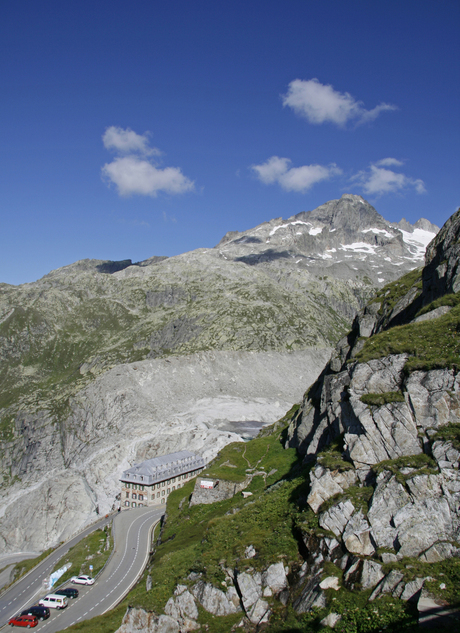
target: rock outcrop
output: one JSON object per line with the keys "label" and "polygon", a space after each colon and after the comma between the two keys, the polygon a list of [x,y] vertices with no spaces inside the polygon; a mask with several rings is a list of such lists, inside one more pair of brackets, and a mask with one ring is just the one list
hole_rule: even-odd
{"label": "rock outcrop", "polygon": [[[441,359],[433,369],[433,360],[411,365],[412,353],[384,353],[393,346],[391,336],[402,336],[401,326],[417,327],[421,321],[414,317],[419,313],[431,314],[427,327],[437,327],[437,318],[457,318],[456,314],[457,270],[459,254],[460,210],[444,226],[428,248],[423,273],[399,284],[400,296],[393,296],[394,288],[382,293],[356,317],[351,333],[340,342],[327,368],[306,395],[299,413],[291,423],[286,445],[297,448],[306,463],[315,463],[310,472],[309,506],[317,514],[319,526],[330,533],[331,537],[304,535],[308,556],[305,571],[306,582],[293,607],[300,613],[325,603],[322,583],[324,563],[330,561],[344,571],[343,581],[347,587],[374,588],[370,600],[387,593],[407,601],[419,595],[426,579],[419,577],[407,583],[398,568],[385,573],[382,566],[408,557],[433,562],[460,555],[460,445],[443,430],[460,428],[460,376],[457,365]],[[431,305],[432,300],[446,301],[446,306]],[[454,328],[452,350],[458,344]],[[373,342],[374,337],[386,345]],[[426,357],[433,358],[428,349]]]}

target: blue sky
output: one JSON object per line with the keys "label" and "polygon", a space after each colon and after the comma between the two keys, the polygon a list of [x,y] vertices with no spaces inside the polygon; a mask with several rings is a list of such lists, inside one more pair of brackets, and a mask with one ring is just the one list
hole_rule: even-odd
{"label": "blue sky", "polygon": [[197,248],[214,246],[228,230],[245,230],[276,217],[289,217],[347,193],[361,194],[389,221],[428,219],[440,225],[459,207],[459,53],[460,5],[457,0],[365,0],[232,0],[106,1],[18,0],[0,5],[1,126],[0,131],[0,204],[2,223],[0,250],[0,282],[15,284],[34,281],[51,270],[84,258],[139,261],[155,255],[173,255]]}

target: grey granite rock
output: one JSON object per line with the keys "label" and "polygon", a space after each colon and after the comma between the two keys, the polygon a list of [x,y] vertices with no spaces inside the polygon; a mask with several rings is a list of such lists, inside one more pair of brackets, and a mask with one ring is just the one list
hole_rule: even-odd
{"label": "grey granite rock", "polygon": [[259,597],[247,614],[250,621],[254,624],[261,624],[265,623],[269,621],[271,615],[271,611],[269,605],[266,601]]}
{"label": "grey granite rock", "polygon": [[337,537],[341,536],[349,520],[354,513],[355,509],[351,501],[347,500],[333,506],[326,511],[320,514],[319,519],[319,525],[324,529],[332,531]]}
{"label": "grey granite rock", "polygon": [[374,539],[373,539],[370,526],[367,520],[364,516],[361,510],[352,515],[345,527],[342,536],[343,542],[348,551],[354,554],[364,556],[370,556],[375,553]]}
{"label": "grey granite rock", "polygon": [[280,562],[270,565],[266,571],[262,575],[262,583],[264,587],[269,587],[274,594],[277,594],[288,586],[288,583],[283,563]]}
{"label": "grey granite rock", "polygon": [[262,591],[261,584],[257,583],[253,576],[245,572],[239,573],[236,578],[236,582],[239,590],[244,608],[248,612],[249,608],[260,598],[262,597]]}
{"label": "grey granite rock", "polygon": [[215,588],[212,584],[199,581],[192,589],[193,596],[199,601],[203,608],[214,615],[221,616],[236,613],[242,609],[236,607],[232,600],[233,596],[228,596],[223,592]]}
{"label": "grey granite rock", "polygon": [[178,622],[173,618],[167,615],[161,615],[159,616],[152,612],[148,612],[142,609],[132,608],[128,608],[121,625],[115,633],[143,633],[147,631],[150,633],[180,633],[180,628]]}
{"label": "grey granite rock", "polygon": [[311,486],[309,495],[307,501],[314,512],[317,512],[321,504],[332,496],[341,493],[357,481],[356,473],[352,469],[341,472],[337,471],[332,472],[328,469],[322,466],[318,463],[315,468],[310,473],[310,478]]}
{"label": "grey granite rock", "polygon": [[401,582],[405,574],[397,570],[391,570],[388,575],[384,577],[377,586],[372,593],[369,599],[371,601],[375,600],[379,595],[387,593],[392,593],[393,591]]}

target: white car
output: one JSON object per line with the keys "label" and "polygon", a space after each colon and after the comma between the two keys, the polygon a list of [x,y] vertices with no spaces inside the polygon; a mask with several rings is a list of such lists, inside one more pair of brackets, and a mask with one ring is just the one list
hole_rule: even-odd
{"label": "white car", "polygon": [[71,582],[75,584],[92,585],[94,584],[95,580],[95,579],[87,575],[82,575],[80,576],[71,578]]}

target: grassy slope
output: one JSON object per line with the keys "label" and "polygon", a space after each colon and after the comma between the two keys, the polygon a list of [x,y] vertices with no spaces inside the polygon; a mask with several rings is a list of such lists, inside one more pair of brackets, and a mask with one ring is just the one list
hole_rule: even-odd
{"label": "grassy slope", "polygon": [[[425,370],[448,367],[460,369],[460,296],[456,294],[444,296],[421,309],[416,316],[425,314],[441,306],[448,306],[452,309],[445,315],[427,321],[392,327],[366,340],[363,349],[356,355],[355,360],[363,362],[384,357],[390,354],[400,354],[404,353],[409,355],[405,368],[409,372],[420,369]],[[389,284],[379,291],[373,301],[381,304],[379,312],[384,318],[391,315],[392,308],[412,289],[419,295],[421,291],[421,270],[414,270],[397,281]]]}
{"label": "grassy slope", "polygon": [[[294,449],[283,449],[284,435],[292,410],[281,422],[265,430],[263,435],[245,444],[229,444],[209,466],[206,475],[243,482],[249,469],[258,473],[247,488],[254,495],[246,499],[239,495],[231,499],[210,505],[189,506],[188,502],[193,489],[194,481],[171,494],[168,500],[167,517],[159,545],[142,579],[120,606],[103,621],[97,618],[69,629],[86,633],[102,630],[111,633],[119,627],[127,605],[162,613],[177,584],[194,584],[188,577],[192,572],[200,573],[202,578],[220,588],[225,580],[224,567],[237,568],[240,572],[247,569],[262,570],[272,563],[282,561],[289,566],[291,586],[304,559],[305,549],[303,542],[311,534],[325,535],[318,525],[317,517],[306,505],[309,470],[299,462]],[[319,622],[331,609],[343,615],[341,625],[335,629],[347,633],[368,633],[380,631],[415,631],[415,614],[412,606],[387,596],[372,603],[367,603],[370,592],[342,590],[328,592],[329,603],[328,608],[302,615],[295,614],[291,606],[284,607],[276,599],[268,599],[273,610],[269,631],[302,631],[306,633],[321,630]],[[434,593],[453,603],[460,603],[460,561],[456,559],[428,565],[413,558],[386,565],[386,572],[395,567],[403,572],[406,580],[430,575],[433,580],[426,586]],[[242,614],[216,618],[200,607],[199,621],[211,633],[226,633],[241,620]],[[434,464],[424,456],[414,464],[410,458],[376,465],[376,471],[385,469],[395,473],[400,467],[409,465],[418,468],[417,473],[431,472]],[[319,459],[325,466],[349,468],[350,464],[343,461],[338,441],[320,454]],[[354,486],[343,494],[365,511],[372,489]],[[324,575],[336,575],[341,578],[344,572],[327,562]],[[257,558],[245,559],[244,551],[249,544],[257,550]],[[146,591],[147,575],[152,577],[152,589]],[[294,596],[300,593],[302,587],[291,589]],[[446,590],[439,589],[442,582],[446,584]]]}

